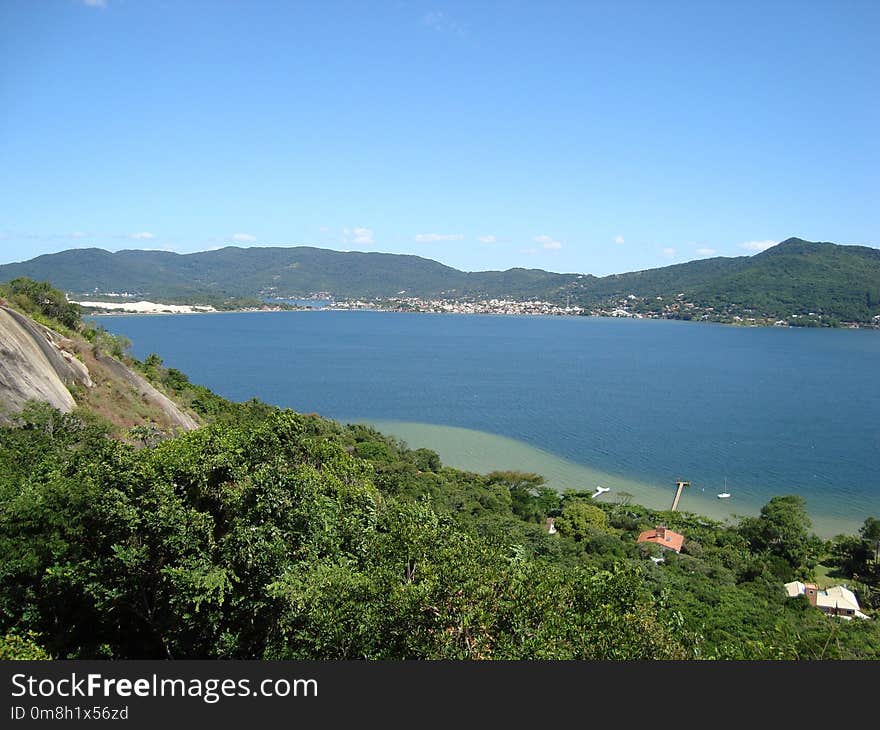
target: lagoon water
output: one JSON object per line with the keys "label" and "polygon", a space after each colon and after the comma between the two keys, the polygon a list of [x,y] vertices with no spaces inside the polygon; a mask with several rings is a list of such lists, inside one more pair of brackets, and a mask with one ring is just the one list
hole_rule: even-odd
{"label": "lagoon water", "polygon": [[[626,490],[648,506],[667,508],[677,479],[691,481],[680,507],[722,519],[733,514],[754,514],[772,495],[803,494],[819,534],[855,531],[867,515],[880,515],[880,335],[877,331],[734,327],[682,322],[573,317],[528,317],[316,311],[103,317],[102,325],[131,339],[135,357],[154,352],[198,382],[235,401],[257,397],[271,403],[350,422],[369,422],[415,446],[433,447],[447,464],[480,471],[510,467],[540,472],[554,487],[592,489],[598,483],[612,488],[606,499]],[[726,488],[732,499],[720,501],[714,496]]]}

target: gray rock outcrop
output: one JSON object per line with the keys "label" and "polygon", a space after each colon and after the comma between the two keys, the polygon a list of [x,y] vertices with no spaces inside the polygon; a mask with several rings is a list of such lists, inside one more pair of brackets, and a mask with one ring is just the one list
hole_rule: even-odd
{"label": "gray rock outcrop", "polygon": [[68,412],[74,408],[76,403],[67,386],[77,384],[88,387],[92,385],[87,368],[68,352],[63,354],[53,338],[60,335],[38,325],[14,310],[0,306],[0,410],[0,415],[18,412],[28,400],[45,401],[60,411]]}
{"label": "gray rock outcrop", "polygon": [[[87,389],[94,388],[93,377],[100,383],[114,383],[125,391],[136,393],[140,401],[152,407],[158,421],[173,430],[194,430],[199,423],[141,376],[116,359],[92,348],[87,352],[82,349],[87,344],[68,339],[11,308],[0,305],[0,422],[7,421],[31,400],[44,401],[61,412],[69,412],[78,405],[69,388],[76,386]],[[76,353],[86,356],[89,366],[76,357]]]}

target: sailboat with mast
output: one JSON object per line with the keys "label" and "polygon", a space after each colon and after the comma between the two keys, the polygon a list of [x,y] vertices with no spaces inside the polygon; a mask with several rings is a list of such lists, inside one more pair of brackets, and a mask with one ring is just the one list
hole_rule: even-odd
{"label": "sailboat with mast", "polygon": [[718,493],[717,496],[718,499],[728,499],[732,496],[731,495],[727,490],[727,479],[725,476],[725,485],[724,490],[722,493]]}

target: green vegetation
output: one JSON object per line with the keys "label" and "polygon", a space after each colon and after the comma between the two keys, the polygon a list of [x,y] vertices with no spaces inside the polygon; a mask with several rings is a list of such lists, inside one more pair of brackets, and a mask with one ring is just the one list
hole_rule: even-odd
{"label": "green vegetation", "polygon": [[843,322],[867,322],[880,313],[880,250],[871,248],[807,242],[799,239],[790,239],[748,260],[751,264],[741,270],[727,273],[692,289],[693,300],[703,306],[712,306],[721,311],[743,311],[747,309],[761,316],[785,319],[794,326],[812,326],[833,325]]}
{"label": "green vegetation", "polygon": [[0,284],[0,302],[26,315],[32,319],[58,332],[68,335],[79,335],[97,348],[118,358],[123,357],[132,345],[125,337],[112,334],[100,325],[88,325],[82,320],[83,308],[78,305],[67,301],[65,294],[47,281],[38,281],[25,277],[19,277],[5,284]]}
{"label": "green vegetation", "polygon": [[[425,455],[375,465],[348,453],[364,434],[323,420],[275,410],[265,418],[240,405],[240,420],[227,420],[142,449],[110,439],[98,426],[44,408],[33,408],[0,440],[0,620],[3,632],[38,635],[41,646],[54,657],[475,658],[587,658],[680,657],[687,652],[670,619],[653,605],[635,566],[621,565],[605,571],[584,565],[562,566],[499,538],[499,522],[517,523],[506,494],[475,475],[442,473],[425,480],[433,499],[412,480],[389,475],[419,472],[415,464]],[[399,496],[378,490],[371,477],[380,471]],[[459,524],[448,501],[468,503],[467,515]],[[478,525],[492,526],[494,537],[479,534]]]}
{"label": "green vegetation", "polygon": [[[308,247],[225,249],[184,255],[158,251],[124,251],[112,253],[98,249],[80,249],[42,256],[30,261],[0,266],[0,281],[23,276],[40,279],[49,278],[65,290],[93,298],[96,292],[121,292],[171,303],[201,303],[224,309],[258,306],[264,296],[298,297],[325,290],[340,298],[374,299],[399,295],[453,299],[505,298],[518,300],[539,299],[563,305],[568,302],[589,308],[607,306],[633,295],[632,311],[680,318],[731,321],[736,316],[761,322],[781,320],[797,326],[828,326],[847,322],[868,323],[880,313],[880,249],[808,242],[794,237],[756,256],[706,259],[654,269],[601,277],[522,269],[466,273],[421,257],[375,253],[339,252]],[[664,312],[664,307],[681,295],[696,306],[694,311]]]}
{"label": "green vegetation", "polygon": [[[841,537],[824,545],[812,537],[798,497],[776,497],[759,515],[734,528],[685,513],[654,512],[632,504],[592,502],[587,493],[552,494],[536,475],[500,471],[483,476],[443,466],[434,452],[412,449],[365,426],[347,426],[257,403],[233,404],[208,394],[148,357],[143,368],[181,393],[202,394],[215,422],[176,439],[154,435],[132,444],[111,439],[100,424],[35,405],[0,433],[0,634],[22,637],[54,657],[424,658],[880,658],[880,623],[831,619],[799,599],[786,599],[781,583],[794,577],[809,578],[819,551],[835,556],[844,570],[858,571],[857,592],[865,607],[875,606],[879,583],[874,552],[878,520],[868,520],[861,537]],[[667,552],[660,566],[646,559],[660,548],[635,543],[637,534],[662,521],[687,536],[682,554]],[[549,536],[542,523],[554,515],[559,532]]]}
{"label": "green vegetation", "polygon": [[47,652],[35,643],[33,635],[25,637],[14,634],[8,634],[0,638],[0,661],[17,660],[46,660],[51,658]]}
{"label": "green vegetation", "polygon": [[37,321],[62,330],[76,330],[81,322],[81,309],[76,305],[68,302],[64,293],[54,287],[47,281],[35,281],[26,277],[18,277],[5,284],[0,284],[0,301],[6,301],[8,305],[26,314]]}

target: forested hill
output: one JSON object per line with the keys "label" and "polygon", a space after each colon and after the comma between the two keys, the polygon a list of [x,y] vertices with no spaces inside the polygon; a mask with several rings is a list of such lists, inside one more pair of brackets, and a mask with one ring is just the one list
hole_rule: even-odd
{"label": "forested hill", "polygon": [[794,311],[803,314],[817,312],[846,321],[867,321],[880,313],[880,250],[862,246],[841,246],[830,243],[812,243],[796,239],[790,239],[749,259],[749,265],[739,270],[731,270],[713,280],[694,287],[694,298],[705,304],[718,306],[724,304],[765,310],[778,316],[786,316]]}
{"label": "forested hill", "polygon": [[22,276],[40,280],[51,280],[56,286],[77,294],[99,291],[122,291],[155,298],[198,298],[204,295],[233,297],[278,296],[293,297],[328,291],[337,297],[375,298],[398,295],[460,297],[486,295],[547,296],[578,278],[575,274],[564,275],[538,270],[514,269],[503,272],[463,272],[432,260],[410,255],[337,251],[308,247],[239,248],[227,247],[219,250],[182,255],[169,252],[129,250],[112,253],[99,249],[77,249],[41,256],[26,262],[0,266],[0,282]]}
{"label": "forested hill", "polygon": [[700,307],[737,313],[750,311],[761,317],[783,318],[815,312],[828,320],[867,322],[880,313],[880,249],[812,242],[792,238],[754,256],[703,259],[671,266],[602,277],[575,273],[563,274],[534,269],[511,269],[506,271],[464,272],[429,259],[408,255],[335,251],[308,247],[235,248],[183,255],[169,252],[132,250],[112,253],[98,249],[79,249],[41,256],[26,262],[0,265],[0,283],[21,276],[51,281],[73,294],[116,291],[164,301],[203,301],[237,297],[297,297],[326,291],[338,298],[433,297],[452,299],[506,298],[513,299],[539,299],[591,306],[631,295],[642,299],[671,298],[681,294]]}
{"label": "forested hill", "polygon": [[752,314],[760,318],[783,319],[814,314],[822,323],[847,322],[869,322],[880,314],[880,249],[790,238],[756,255],[732,258],[716,257],[661,268],[599,278],[589,285],[583,302],[592,303],[633,295],[647,299],[662,297],[666,299],[682,294],[704,312],[735,314]]}

